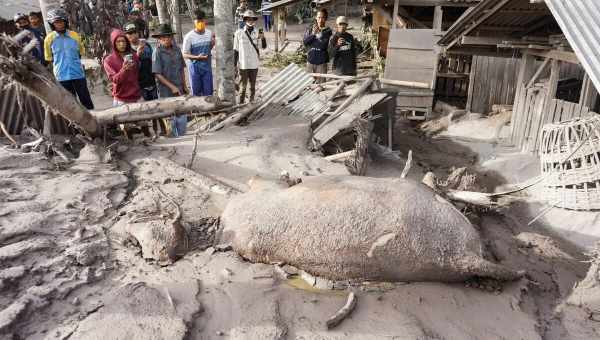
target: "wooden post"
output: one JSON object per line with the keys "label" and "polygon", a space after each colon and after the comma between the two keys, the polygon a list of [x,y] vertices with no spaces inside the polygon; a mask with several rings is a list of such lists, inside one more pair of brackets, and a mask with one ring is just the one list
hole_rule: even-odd
{"label": "wooden post", "polygon": [[275,15],[275,21],[274,19],[275,29],[275,40],[274,44],[275,52],[277,55],[279,52],[279,8],[274,8],[273,14]]}
{"label": "wooden post", "polygon": [[392,15],[392,29],[396,29],[397,28],[396,21],[395,19],[398,14],[399,8],[399,0],[395,0],[394,3],[394,7]]}
{"label": "wooden post", "polygon": [[548,84],[548,92],[545,103],[544,108],[545,112],[548,112],[550,104],[556,96],[560,74],[561,61],[552,58],[550,65],[550,76]]}
{"label": "wooden post", "polygon": [[533,55],[525,53],[521,59],[521,63],[516,85],[515,100],[513,108],[513,113],[511,119],[511,139],[512,143],[517,144],[521,136],[523,124],[523,106],[526,99],[526,91],[527,93],[526,85],[534,74],[535,70],[535,58]]}
{"label": "wooden post", "polygon": [[440,34],[442,31],[443,14],[443,10],[442,6],[435,6],[434,12],[433,27],[434,30],[436,34]]}
{"label": "wooden post", "polygon": [[580,97],[579,104],[588,107],[591,111],[594,110],[595,104],[598,96],[598,92],[595,87],[593,83],[587,73],[586,73],[584,77]]}
{"label": "wooden post", "polygon": [[469,82],[467,96],[467,100],[465,110],[470,113],[471,111],[472,113],[473,97],[475,78],[475,69],[477,64],[476,60],[477,56],[472,56],[472,60],[470,70],[469,78]]}

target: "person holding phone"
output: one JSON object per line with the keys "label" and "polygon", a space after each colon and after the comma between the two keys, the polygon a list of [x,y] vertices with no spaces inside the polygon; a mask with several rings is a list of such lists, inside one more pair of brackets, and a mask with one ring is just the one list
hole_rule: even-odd
{"label": "person holding phone", "polygon": [[[152,71],[157,81],[158,94],[159,98],[166,98],[186,95],[188,92],[185,77],[185,62],[180,48],[175,45],[173,41],[174,32],[169,24],[161,24],[158,28],[157,33],[152,35],[160,41],[157,47],[153,52],[152,59]],[[171,122],[173,136],[177,137],[185,135],[187,127],[187,115],[174,115]]]}
{"label": "person holding phone", "polygon": [[212,52],[211,52],[216,43],[215,35],[211,30],[207,29],[207,23],[205,13],[200,10],[195,10],[194,29],[186,34],[183,40],[183,55],[187,62],[190,79],[190,83],[193,96],[213,96]]}
{"label": "person holding phone", "polygon": [[345,16],[341,16],[336,19],[337,28],[336,33],[331,37],[329,48],[329,53],[333,60],[333,73],[337,75],[353,76],[357,74],[356,55],[356,49],[354,37],[349,33],[347,32],[348,22],[347,18]]}
{"label": "person holding phone", "polygon": [[256,29],[255,25],[259,17],[252,11],[248,10],[243,15],[245,24],[244,28],[237,30],[234,36],[234,63],[238,65],[241,78],[240,83],[240,91],[239,104],[245,103],[246,97],[246,90],[249,81],[250,84],[250,102],[255,102],[256,84],[260,59],[260,49],[267,49],[266,40],[262,31]]}
{"label": "person holding phone", "polygon": [[[314,73],[326,74],[329,60],[328,47],[330,39],[333,33],[331,29],[325,25],[328,17],[328,13],[326,9],[323,8],[318,11],[314,24],[307,28],[304,35],[303,42],[308,51],[307,56],[307,72]],[[319,78],[316,82],[323,82],[324,78]]]}
{"label": "person holding phone", "polygon": [[[132,48],[130,43],[123,31],[116,29],[111,32],[111,39],[113,50],[111,54],[104,58],[103,65],[105,71],[112,85],[113,106],[119,106],[138,102],[141,97],[141,92],[138,81],[140,60],[138,56]],[[150,135],[147,123],[143,122],[138,124],[141,128],[145,136],[149,137]],[[121,126],[127,137],[130,137],[129,132],[132,125]]]}

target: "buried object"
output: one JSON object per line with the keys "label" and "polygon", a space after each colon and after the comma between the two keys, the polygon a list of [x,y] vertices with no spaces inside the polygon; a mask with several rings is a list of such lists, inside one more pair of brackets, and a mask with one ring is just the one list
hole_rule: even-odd
{"label": "buried object", "polygon": [[434,281],[451,282],[462,281],[474,276],[488,277],[504,280],[516,279],[524,274],[483,259],[481,242],[478,234],[469,221],[450,203],[426,187],[406,179],[382,179],[347,176],[321,176],[307,178],[300,184],[285,189],[277,183],[257,178],[251,180],[249,192],[235,197],[230,201],[222,215],[222,241],[231,243],[235,251],[250,261],[268,263],[280,261],[293,265],[315,275],[337,280],[416,281]]}

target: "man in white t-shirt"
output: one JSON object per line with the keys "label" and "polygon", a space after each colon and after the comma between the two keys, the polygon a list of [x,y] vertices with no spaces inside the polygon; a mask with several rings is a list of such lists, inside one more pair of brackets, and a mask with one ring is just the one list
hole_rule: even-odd
{"label": "man in white t-shirt", "polygon": [[257,32],[256,24],[258,17],[253,11],[249,10],[243,14],[245,24],[244,27],[236,31],[234,38],[235,65],[239,64],[239,69],[241,78],[240,83],[240,97],[239,102],[244,104],[246,97],[246,90],[248,82],[250,82],[250,101],[253,102],[255,98],[257,74],[260,62],[260,54],[259,47],[266,50],[266,40],[262,32]]}
{"label": "man in white t-shirt", "polygon": [[215,44],[215,34],[206,28],[205,14],[200,10],[195,11],[195,18],[194,22],[195,28],[186,34],[183,41],[183,56],[186,60],[190,76],[192,95],[197,96],[213,96],[213,82],[211,58],[211,52]]}

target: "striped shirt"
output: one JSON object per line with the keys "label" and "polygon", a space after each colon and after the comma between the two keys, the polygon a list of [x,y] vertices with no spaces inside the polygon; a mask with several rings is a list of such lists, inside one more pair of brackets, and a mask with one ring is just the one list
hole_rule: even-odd
{"label": "striped shirt", "polygon": [[211,54],[213,38],[213,33],[206,28],[203,33],[200,33],[195,30],[188,32],[185,36],[183,42],[183,54],[190,54],[195,56],[200,55],[205,55],[209,56],[208,60],[186,60],[187,65],[194,64],[195,68],[200,70],[211,71]]}
{"label": "striped shirt", "polygon": [[263,15],[270,15],[272,14],[272,10],[270,9],[266,10],[262,10],[266,7],[271,5],[271,1],[269,0],[263,0],[261,3],[261,11]]}

